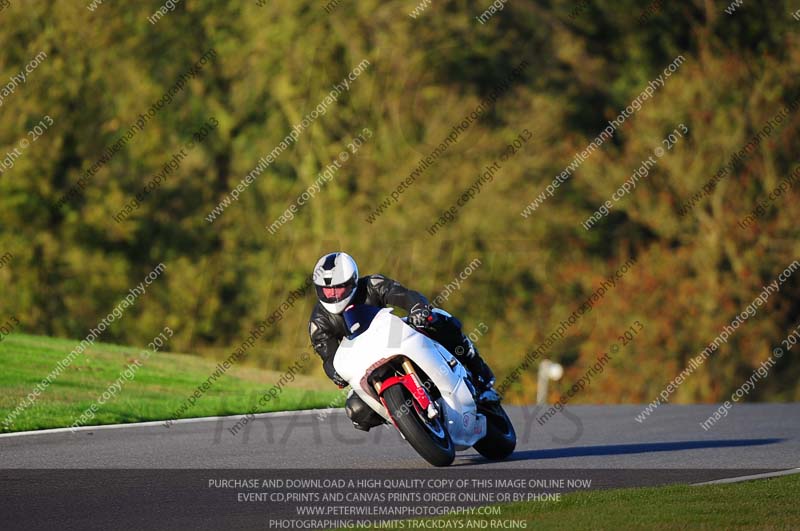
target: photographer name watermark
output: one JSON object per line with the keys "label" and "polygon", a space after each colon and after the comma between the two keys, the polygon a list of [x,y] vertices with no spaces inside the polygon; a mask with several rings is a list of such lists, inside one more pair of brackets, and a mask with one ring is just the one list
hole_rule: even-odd
{"label": "photographer name watermark", "polygon": [[[15,93],[18,87],[26,83],[28,78],[27,75],[32,73],[47,57],[47,52],[41,51],[29,62],[28,62],[20,72],[11,76],[8,82],[0,88],[0,108],[5,103],[5,99],[9,97]],[[6,1],[0,5],[0,11],[5,8],[11,5]]]}
{"label": "photographer name watermark", "polygon": [[[537,419],[537,423],[542,426],[551,418],[561,411],[568,402],[592,383],[595,376],[601,375],[604,371],[606,366],[612,358],[607,351],[597,356],[595,363],[563,394],[559,398],[548,410]],[[626,329],[618,338],[621,342],[612,344],[608,350],[615,355],[620,350],[620,346],[626,346],[631,343],[638,334],[644,329],[644,325],[640,321],[636,320],[633,324]]]}
{"label": "photographer name watermark", "polygon": [[735,391],[731,395],[730,400],[726,400],[716,411],[700,424],[704,431],[707,431],[717,423],[727,416],[735,403],[742,399],[755,389],[755,386],[758,381],[766,378],[769,374],[770,369],[774,367],[778,359],[782,358],[784,351],[780,348],[776,348],[768,359],[760,364],[758,368],[754,370],[750,378]]}
{"label": "photographer name watermark", "polygon": [[[276,220],[266,228],[272,236],[284,225],[292,221],[301,208],[309,202],[322,190],[323,186],[333,179],[346,161],[348,161],[351,155],[355,156],[368,139],[372,137],[373,133],[370,129],[365,127],[361,132],[345,144],[347,149],[341,150],[331,163],[327,165],[323,171],[319,172],[315,181],[292,202]],[[233,191],[238,191],[240,185]]]}
{"label": "photographer name watermark", "polygon": [[755,317],[760,307],[766,304],[772,295],[776,294],[780,291],[781,287],[800,267],[800,261],[796,260],[778,275],[777,279],[763,286],[761,291],[729,324],[724,326],[716,338],[710,343],[696,356],[690,359],[686,367],[659,393],[658,397],[644,408],[635,418],[635,422],[642,423],[662,404],[668,402],[669,398],[680,386],[687,379],[704,364],[706,360],[733,336],[739,327],[749,319]]}
{"label": "photographer name watermark", "polygon": [[37,141],[54,123],[53,119],[46,114],[26,135],[31,139],[25,138],[20,139],[15,147],[11,151],[7,152],[2,160],[0,160],[0,175],[2,175],[7,171],[13,169],[16,163],[22,156],[32,143]]}
{"label": "photographer name watermark", "polygon": [[[459,210],[464,208],[468,203],[483,191],[483,185],[493,183],[497,172],[503,167],[497,159],[491,165],[487,165],[479,176],[469,188],[462,192],[458,199],[447,209],[440,214],[438,220],[427,229],[428,234],[432,236],[450,222],[454,221],[457,217]],[[512,156],[519,152],[522,145],[532,138],[532,133],[526,128],[508,146],[499,160],[505,162]]]}
{"label": "photographer name watermark", "polygon": [[662,72],[659,76],[649,81],[647,86],[624,108],[614,120],[609,121],[607,126],[580,153],[576,153],[571,163],[558,175],[546,187],[539,195],[520,212],[521,217],[528,219],[548,198],[553,197],[557,189],[570,178],[573,174],[593,152],[601,147],[607,140],[611,139],[616,131],[623,126],[626,120],[631,117],[642,108],[643,104],[654,96],[657,90],[664,87],[668,78],[673,75],[687,59],[682,55],[678,55]]}
{"label": "photographer name watermark", "polygon": [[150,194],[158,189],[173,171],[177,171],[180,167],[183,161],[188,155],[187,150],[190,152],[196,147],[197,143],[202,142],[218,125],[216,118],[212,117],[203,126],[193,133],[192,138],[186,145],[172,155],[171,159],[163,165],[161,171],[154,175],[145,185],[140,192],[112,217],[119,224],[140,208],[141,205]]}
{"label": "photographer name watermark", "polygon": [[168,14],[175,10],[175,9],[181,0],[167,0],[162,6],[151,15],[147,17],[147,19],[151,25],[155,25],[159,21]]}
{"label": "photographer name watermark", "polygon": [[372,65],[367,59],[363,59],[360,63],[355,66],[347,76],[333,86],[327,95],[298,123],[293,125],[289,133],[266,155],[261,157],[256,165],[206,216],[205,220],[209,223],[214,223],[234,201],[238,201],[240,195],[246,189],[277,160],[279,156],[291,146],[296,143],[302,133],[308,129],[319,117],[325,115],[329,107],[338,101],[340,96],[350,90],[352,83]]}
{"label": "photographer name watermark", "polygon": [[88,185],[90,180],[100,169],[111,161],[117,153],[143,131],[150,120],[167,105],[171,104],[176,96],[186,87],[188,82],[199,74],[207,62],[216,58],[217,53],[214,48],[210,48],[188,69],[180,75],[173,85],[157,100],[152,104],[146,113],[140,113],[137,119],[119,139],[107,147],[101,156],[88,168],[84,172],[74,185],[69,188],[55,204],[55,208],[59,209],[69,202],[79,197]]}
{"label": "photographer name watermark", "polygon": [[7,429],[22,412],[33,405],[38,399],[49,387],[72,363],[78,356],[82,354],[98,340],[109,326],[116,320],[121,318],[127,309],[133,306],[138,298],[145,294],[147,285],[148,287],[162,274],[166,267],[163,263],[159,263],[136,287],[130,289],[128,293],[114,308],[110,313],[97,323],[96,328],[92,328],[87,335],[67,356],[57,363],[47,376],[34,386],[30,393],[9,413],[3,421],[3,428]]}
{"label": "photographer name watermark", "polygon": [[658,161],[667,151],[671,150],[684,135],[688,133],[688,129],[682,122],[678,127],[673,130],[661,143],[664,147],[659,146],[654,149],[653,154],[644,159],[628,180],[625,181],[612,195],[610,200],[606,200],[597,211],[592,214],[589,218],[582,223],[583,228],[588,231],[602,219],[609,214],[614,205],[626,195],[630,194],[637,186],[638,182],[647,178],[650,174],[650,169],[656,166]]}
{"label": "photographer name watermark", "polygon": [[149,350],[142,350],[140,353],[141,359],[134,359],[124,370],[120,372],[116,380],[109,385],[81,415],[70,427],[71,432],[75,432],[77,428],[84,425],[94,419],[99,408],[104,404],[112,400],[121,391],[124,384],[128,382],[132,382],[136,377],[138,371],[143,365],[143,361],[147,361],[151,355],[159,351],[174,334],[174,333],[169,327],[166,327],[148,344]]}
{"label": "photographer name watermark", "polygon": [[783,178],[774,189],[768,193],[767,200],[759,200],[755,209],[749,214],[736,223],[742,229],[749,227],[766,214],[770,205],[774,203],[785,193],[792,189],[796,183],[800,182],[800,166],[797,166],[790,176]]}
{"label": "photographer name watermark", "polygon": [[20,324],[20,322],[17,317],[12,315],[0,326],[0,342],[4,341]]}

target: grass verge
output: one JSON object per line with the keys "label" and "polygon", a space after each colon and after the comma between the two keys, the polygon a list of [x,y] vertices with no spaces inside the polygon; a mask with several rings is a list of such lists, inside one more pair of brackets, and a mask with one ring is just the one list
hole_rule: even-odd
{"label": "grass verge", "polygon": [[396,526],[379,527],[383,529],[483,529],[590,530],[731,530],[800,530],[800,505],[797,501],[797,495],[800,491],[800,473],[788,476],[730,484],[701,486],[677,485],[662,487],[588,491],[564,494],[559,501],[518,503],[499,506],[500,515],[470,516],[454,516],[437,519],[398,522]]}
{"label": "grass verge", "polygon": [[[3,428],[3,421],[76,345],[77,341],[18,334],[13,334],[0,343],[0,431],[10,432],[70,426],[97,400],[132,362],[140,356],[141,349],[96,343],[75,359],[32,405],[23,411],[8,428]],[[190,355],[159,352],[144,361],[133,380],[121,380],[122,386],[118,393],[100,407],[90,425],[125,423],[168,419],[217,369],[216,362]],[[246,413],[259,402],[260,397],[281,379],[282,373],[236,365],[219,378],[180,418]],[[343,397],[333,386],[316,378],[297,376],[283,387],[277,397],[268,401],[258,412],[277,411],[327,407],[332,403],[343,405]]]}

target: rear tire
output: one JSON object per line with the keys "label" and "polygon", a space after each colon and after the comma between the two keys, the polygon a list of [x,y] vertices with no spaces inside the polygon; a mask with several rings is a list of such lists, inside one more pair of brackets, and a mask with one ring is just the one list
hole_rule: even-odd
{"label": "rear tire", "polygon": [[[398,428],[412,447],[427,461],[434,466],[447,466],[453,462],[455,455],[455,448],[447,431],[442,424],[443,420],[441,414],[432,421],[427,421],[420,417],[425,414],[417,411],[411,393],[402,385],[394,385],[382,393],[388,412],[394,420]],[[439,426],[433,427],[434,421]]]}
{"label": "rear tire", "polygon": [[503,460],[513,453],[516,445],[516,434],[513,426],[509,418],[499,403],[496,404],[478,405],[478,412],[486,416],[487,426],[487,434],[473,446],[481,455],[490,460]]}

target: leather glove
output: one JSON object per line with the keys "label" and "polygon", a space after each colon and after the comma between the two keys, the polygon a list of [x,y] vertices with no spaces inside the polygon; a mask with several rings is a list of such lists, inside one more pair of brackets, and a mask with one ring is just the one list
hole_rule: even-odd
{"label": "leather glove", "polygon": [[332,379],[335,384],[340,388],[338,389],[342,389],[349,385],[350,384],[337,373],[335,371]]}
{"label": "leather glove", "polygon": [[418,303],[411,308],[408,317],[408,322],[415,328],[425,328],[429,327],[435,323],[437,319],[436,314],[432,312],[432,307],[426,304]]}

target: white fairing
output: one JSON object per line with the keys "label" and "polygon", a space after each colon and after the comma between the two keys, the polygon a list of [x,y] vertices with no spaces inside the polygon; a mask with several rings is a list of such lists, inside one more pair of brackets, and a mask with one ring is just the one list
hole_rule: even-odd
{"label": "white fairing", "polygon": [[336,352],[333,365],[337,373],[345,379],[359,396],[375,411],[389,421],[388,413],[380,401],[376,392],[366,381],[373,370],[396,356],[405,356],[429,376],[442,395],[437,402],[452,440],[457,449],[467,449],[486,435],[486,420],[484,415],[477,413],[476,405],[465,380],[467,376],[465,368],[442,346],[409,326],[401,319],[391,313],[391,309],[385,308],[376,315],[367,331],[352,340],[344,339]]}

